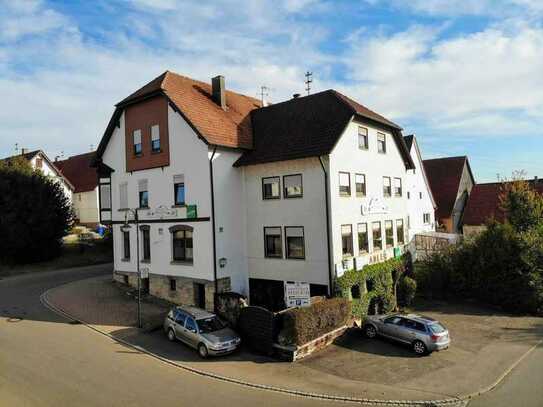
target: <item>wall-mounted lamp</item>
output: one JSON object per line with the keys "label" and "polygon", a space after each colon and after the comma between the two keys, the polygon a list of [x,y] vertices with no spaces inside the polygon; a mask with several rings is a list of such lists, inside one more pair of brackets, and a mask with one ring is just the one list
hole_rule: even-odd
{"label": "wall-mounted lamp", "polygon": [[224,268],[225,267],[227,263],[227,259],[223,257],[219,259],[219,264],[220,268]]}

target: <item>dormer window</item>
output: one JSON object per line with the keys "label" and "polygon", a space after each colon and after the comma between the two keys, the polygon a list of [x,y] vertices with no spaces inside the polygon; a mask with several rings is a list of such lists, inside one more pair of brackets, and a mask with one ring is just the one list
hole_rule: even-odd
{"label": "dormer window", "polygon": [[156,153],[161,151],[160,139],[160,135],[159,124],[151,126],[151,144],[152,152]]}
{"label": "dormer window", "polygon": [[141,155],[142,153],[142,144],[141,131],[139,128],[138,130],[134,130],[133,135],[133,145],[134,155]]}

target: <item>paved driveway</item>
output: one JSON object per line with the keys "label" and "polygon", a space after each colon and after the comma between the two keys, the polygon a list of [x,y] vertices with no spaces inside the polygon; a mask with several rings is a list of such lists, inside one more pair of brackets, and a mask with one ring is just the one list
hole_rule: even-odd
{"label": "paved driveway", "polygon": [[[543,336],[543,319],[538,318],[510,316],[474,305],[456,305],[435,303],[421,304],[416,311],[437,318],[449,328],[452,338],[451,349],[424,357],[415,357],[408,348],[382,340],[368,340],[354,329],[325,350],[295,364],[279,362],[243,351],[227,357],[203,361],[197,357],[194,351],[179,343],[169,343],[162,332],[143,333],[123,322],[134,323],[134,303],[121,296],[108,277],[74,283],[52,290],[48,299],[111,334],[176,363],[216,374],[249,382],[308,392],[364,398],[427,400],[461,396],[472,393],[490,385],[515,361]],[[62,299],[71,299],[70,303],[62,304]],[[91,298],[95,292],[98,300]]]}

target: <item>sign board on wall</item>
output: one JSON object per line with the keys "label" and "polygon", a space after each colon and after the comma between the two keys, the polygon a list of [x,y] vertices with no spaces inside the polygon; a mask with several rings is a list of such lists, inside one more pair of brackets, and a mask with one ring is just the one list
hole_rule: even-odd
{"label": "sign board on wall", "polygon": [[310,287],[309,283],[301,282],[290,282],[286,281],[284,283],[285,303],[287,307],[305,307],[310,305]]}
{"label": "sign board on wall", "polygon": [[187,205],[186,208],[187,218],[189,218],[194,219],[192,218],[197,218],[197,206],[195,205]]}
{"label": "sign board on wall", "polygon": [[361,215],[384,214],[389,214],[389,209],[386,203],[382,199],[378,198],[370,198],[365,200],[361,206]]}

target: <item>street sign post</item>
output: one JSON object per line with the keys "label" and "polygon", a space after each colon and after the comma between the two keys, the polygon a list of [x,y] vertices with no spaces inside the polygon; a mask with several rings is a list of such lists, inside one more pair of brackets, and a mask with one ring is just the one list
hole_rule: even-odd
{"label": "street sign post", "polygon": [[287,307],[306,307],[310,305],[310,287],[309,283],[301,282],[284,282],[285,303]]}

